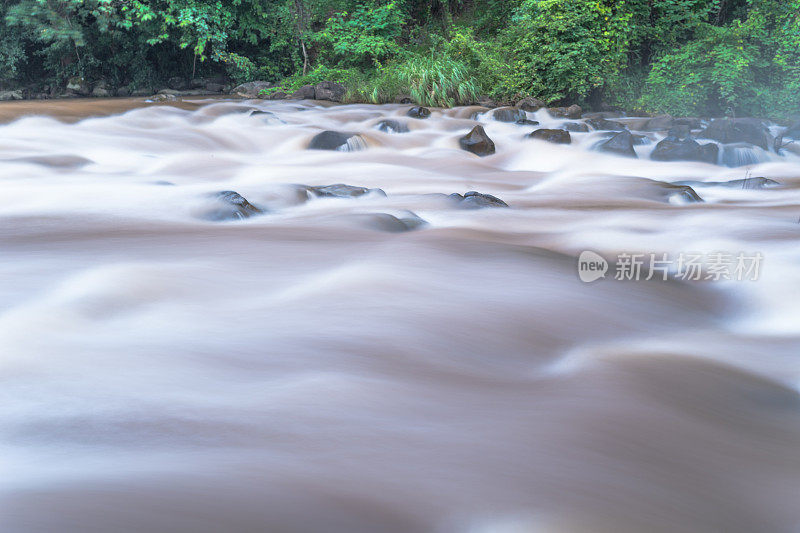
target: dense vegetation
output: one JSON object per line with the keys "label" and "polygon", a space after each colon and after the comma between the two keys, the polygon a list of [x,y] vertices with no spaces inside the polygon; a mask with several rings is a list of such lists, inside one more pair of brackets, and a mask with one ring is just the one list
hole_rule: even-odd
{"label": "dense vegetation", "polygon": [[203,0],[5,0],[0,6],[0,84],[6,87],[63,87],[68,77],[77,76],[130,88],[156,87],[170,78],[224,75],[235,81],[285,79],[286,89],[321,79],[346,82],[350,98],[382,102],[406,94],[421,103],[447,105],[470,102],[485,94],[501,101],[531,95],[549,102],[582,102],[596,108],[605,105],[678,114],[722,114],[786,116],[800,112],[800,0]]}

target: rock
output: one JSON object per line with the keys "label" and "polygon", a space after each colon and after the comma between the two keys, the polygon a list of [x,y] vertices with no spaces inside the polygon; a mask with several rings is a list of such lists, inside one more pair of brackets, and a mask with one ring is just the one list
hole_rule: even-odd
{"label": "rock", "polygon": [[317,100],[325,100],[335,102],[341,102],[346,94],[346,88],[343,84],[329,81],[323,81],[315,85],[315,95]]}
{"label": "rock", "polygon": [[711,143],[701,146],[698,142],[691,138],[681,140],[674,137],[669,137],[659,142],[650,156],[652,160],[659,161],[692,161],[705,162],[713,164],[717,163],[718,153],[718,145]]}
{"label": "rock", "polygon": [[[272,82],[262,81],[252,81],[236,86],[231,92],[231,94],[242,98],[254,99],[259,97],[261,91],[273,87]],[[205,83],[201,86],[205,87]]]}
{"label": "rock", "polygon": [[182,92],[177,90],[166,88],[158,91],[157,94],[162,95],[168,95],[179,96]]}
{"label": "rock", "polygon": [[596,112],[588,112],[582,114],[582,118],[587,119],[602,119],[619,118],[623,116],[622,112],[616,111],[600,111]]}
{"label": "rock", "polygon": [[265,95],[259,95],[259,98],[263,99],[272,100],[282,100],[286,99],[290,96],[283,91],[275,91]]}
{"label": "rock", "polygon": [[530,138],[540,140],[556,144],[571,144],[571,137],[568,131],[560,129],[539,129],[527,135]]}
{"label": "rock", "polygon": [[638,157],[633,147],[633,139],[632,134],[626,130],[618,133],[598,145],[597,148],[600,151],[628,157],[636,158]]}
{"label": "rock", "polygon": [[539,121],[532,120],[525,118],[527,119],[524,119],[518,120],[514,123],[518,125],[529,126],[536,126],[540,125]]}
{"label": "rock", "polygon": [[800,122],[798,122],[788,127],[783,131],[782,136],[786,138],[797,139],[795,140],[800,140]]}
{"label": "rock", "polygon": [[402,95],[398,95],[395,99],[393,103],[406,105],[407,104],[414,104],[413,100],[410,95],[404,94],[400,94]]}
{"label": "rock", "polygon": [[207,82],[204,87],[205,91],[212,93],[220,93],[224,91],[225,86],[222,84],[214,82]]}
{"label": "rock", "polygon": [[458,202],[458,207],[466,209],[474,209],[496,207],[508,208],[509,206],[502,200],[492,195],[480,193],[475,191],[471,191],[463,195],[455,193],[450,195],[450,198]]}
{"label": "rock", "polygon": [[524,110],[511,107],[501,107],[493,111],[492,114],[493,119],[497,121],[509,123],[514,123],[521,120],[525,120],[527,118]]}
{"label": "rock", "polygon": [[739,179],[721,182],[712,182],[686,181],[676,182],[677,185],[688,185],[693,187],[702,186],[717,186],[729,188],[745,189],[750,190],[777,187],[781,186],[780,182],[764,177],[753,177],[751,178]]}
{"label": "rock", "polygon": [[333,131],[323,131],[312,139],[307,149],[316,150],[330,150],[348,152],[362,150],[366,148],[366,144],[362,138],[354,133],[349,133]]}
{"label": "rock", "polygon": [[186,90],[190,88],[190,83],[183,77],[176,76],[171,78],[167,81],[167,85],[170,89],[180,91]]}
{"label": "rock", "polygon": [[152,89],[140,88],[141,89],[136,89],[131,92],[131,96],[138,97],[143,97],[150,96],[154,94],[154,92]]}
{"label": "rock", "polygon": [[716,119],[711,122],[700,135],[705,138],[716,140],[724,144],[737,143],[746,143],[754,145],[766,150],[773,146],[774,140],[764,122],[758,119],[743,118],[739,119]]}
{"label": "rock", "polygon": [[116,90],[116,96],[121,97],[129,97],[131,94],[131,90],[126,87],[122,87]]}
{"label": "rock", "polygon": [[383,132],[392,134],[395,133],[406,133],[410,131],[407,125],[396,120],[390,119],[385,119],[376,124],[375,128]]}
{"label": "rock", "polygon": [[222,191],[213,195],[219,206],[205,213],[203,217],[209,220],[217,221],[234,220],[241,220],[256,215],[263,214],[263,210],[253,205],[242,196],[234,191]]}
{"label": "rock", "polygon": [[591,118],[586,121],[589,126],[596,130],[607,131],[622,131],[628,129],[624,125],[618,122],[605,119],[606,118]]}
{"label": "rock", "polygon": [[459,144],[462,150],[468,151],[481,157],[487,156],[495,153],[495,143],[490,139],[481,125],[477,125],[465,136],[459,139]]}
{"label": "rock", "polygon": [[68,93],[84,96],[88,96],[91,92],[91,88],[88,82],[83,78],[78,76],[70,77],[67,82],[66,89]]}
{"label": "rock", "polygon": [[371,193],[375,193],[386,197],[386,193],[381,189],[372,189],[342,184],[335,184],[326,186],[310,186],[306,188],[309,194],[316,197],[339,198],[356,198]]}
{"label": "rock", "polygon": [[167,93],[160,93],[150,97],[148,101],[153,103],[168,102],[172,102],[180,100],[175,94]]}
{"label": "rock", "polygon": [[734,143],[721,146],[721,155],[720,160],[722,165],[730,167],[737,167],[757,164],[765,162],[769,160],[769,154],[758,147],[748,143]]}
{"label": "rock", "polygon": [[669,115],[664,115],[663,116],[651,117],[639,128],[644,131],[667,131],[675,125],[675,119]]}
{"label": "rock", "polygon": [[402,217],[398,217],[399,221],[404,225],[407,231],[412,231],[428,225],[428,222],[423,219],[416,214],[408,210],[407,215]]}
{"label": "rock", "polygon": [[0,91],[0,101],[21,100],[23,99],[23,93],[19,90],[14,90],[12,91]]}
{"label": "rock", "polygon": [[702,203],[704,201],[692,187],[686,185],[670,184],[665,183],[663,187],[667,190],[669,199],[677,199],[683,202],[692,203]]}
{"label": "rock", "polygon": [[545,102],[536,98],[531,97],[527,97],[517,102],[516,107],[524,111],[530,112],[534,112],[546,106]]}
{"label": "rock", "polygon": [[407,116],[417,119],[426,119],[430,117],[431,113],[430,109],[420,106],[416,106],[418,107],[413,107],[407,112]]}
{"label": "rock", "polygon": [[582,114],[582,108],[577,105],[572,105],[568,107],[558,107],[548,108],[548,111],[551,116],[555,118],[562,118],[577,119],[581,118]]}
{"label": "rock", "polygon": [[306,99],[312,100],[316,98],[315,86],[311,85],[306,85],[301,87],[295,91],[291,94],[290,98],[295,99],[307,100]]}
{"label": "rock", "polygon": [[567,122],[562,125],[562,128],[570,132],[589,132],[589,128],[587,124],[582,122]]}
{"label": "rock", "polygon": [[91,94],[93,97],[106,98],[113,96],[111,91],[103,86],[95,86]]}

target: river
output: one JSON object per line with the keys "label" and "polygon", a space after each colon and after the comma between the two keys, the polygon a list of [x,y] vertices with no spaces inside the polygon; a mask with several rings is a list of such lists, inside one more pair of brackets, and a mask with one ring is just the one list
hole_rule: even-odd
{"label": "river", "polygon": [[[477,117],[496,144],[496,155],[480,158],[458,148],[458,139],[473,127],[475,108],[436,110],[427,121],[404,117],[409,106],[326,106],[316,102],[194,100],[160,106],[133,100],[26,102],[0,105],[0,520],[2,533],[249,533],[796,532],[800,526],[800,246],[800,156],[757,153],[752,165],[739,167],[648,160],[653,144],[638,145],[639,160],[592,151],[602,133],[573,133],[573,145],[556,145],[523,137],[534,128]],[[323,130],[359,132],[366,149],[352,152],[306,150],[313,136]],[[750,279],[716,278],[709,264],[714,254],[763,258]],[[258,217],[216,221],[219,191],[236,191],[263,212]],[[671,257],[663,277],[646,268],[639,279],[620,279],[625,256]],[[609,261],[604,278],[585,283],[579,275],[578,257],[587,250]],[[510,206],[472,210],[447,195],[471,191],[494,195]],[[306,188],[340,183],[375,189],[357,197],[316,197]],[[704,256],[702,279],[680,277],[678,258]],[[386,117],[406,123],[411,132],[390,134],[374,129]],[[779,182],[765,187],[725,183],[758,176]],[[562,122],[540,111],[528,117],[555,128]],[[692,201],[676,183],[690,183],[703,202]]]}

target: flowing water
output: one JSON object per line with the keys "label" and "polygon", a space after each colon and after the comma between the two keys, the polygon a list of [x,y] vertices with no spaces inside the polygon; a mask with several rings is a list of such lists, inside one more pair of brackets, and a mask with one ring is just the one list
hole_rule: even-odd
{"label": "flowing water", "polygon": [[[800,157],[750,151],[740,154],[751,166],[732,168],[701,163],[659,163],[645,158],[653,144],[636,147],[642,159],[626,159],[590,150],[603,133],[575,133],[570,147],[523,138],[532,128],[477,117],[497,145],[497,154],[482,159],[458,148],[458,139],[474,125],[473,109],[436,110],[428,120],[407,120],[404,106],[324,106],[311,102],[187,101],[175,106],[97,100],[0,105],[0,465],[0,529],[3,533],[510,532],[795,532],[800,530],[800,268]],[[619,253],[670,254],[719,252],[763,254],[758,281],[662,279],[614,280]],[[210,221],[220,191],[237,191],[264,213],[244,220]],[[327,129],[361,133],[351,152],[305,150],[313,135]],[[612,261],[605,279],[586,284],[578,277],[577,258],[588,249]],[[355,198],[315,198],[302,187],[340,184],[383,189]],[[446,195],[474,190],[500,197],[510,208],[466,209]],[[385,134],[373,126],[386,117],[408,123],[409,133]],[[724,186],[726,181],[764,176],[780,183],[774,187]],[[671,183],[688,181],[706,202],[689,202]],[[407,232],[401,221],[417,216],[428,224]],[[560,122],[541,112],[528,116],[552,127]]]}

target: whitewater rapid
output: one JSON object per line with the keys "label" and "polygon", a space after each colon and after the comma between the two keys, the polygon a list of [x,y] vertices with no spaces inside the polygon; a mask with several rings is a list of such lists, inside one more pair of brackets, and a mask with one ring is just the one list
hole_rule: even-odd
{"label": "whitewater rapid", "polygon": [[[35,103],[0,108],[0,365],[0,529],[3,533],[510,532],[796,532],[800,526],[800,349],[800,156],[758,153],[759,164],[732,168],[701,163],[649,161],[657,133],[634,160],[592,151],[602,132],[572,133],[573,145],[563,146],[525,138],[536,127],[497,122],[477,107],[435,111],[427,121],[404,117],[409,106],[329,106],[314,102],[219,101],[198,99],[165,106],[126,100]],[[587,249],[611,260],[620,254],[761,253],[764,263],[756,281],[614,280],[614,272],[591,284],[579,280],[576,258]],[[264,213],[244,220],[208,220],[220,191],[236,191]],[[311,139],[323,129],[359,133],[367,149],[350,152],[306,150]],[[460,149],[457,140],[480,122],[498,147],[495,155],[481,158]],[[304,187],[341,183],[375,189],[357,198],[315,198]],[[471,191],[495,195],[510,208],[463,209],[447,195]],[[775,179],[780,186],[752,189],[718,184],[751,177]],[[385,117],[407,123],[410,133],[388,134],[374,128]],[[690,182],[704,202],[687,202],[667,184]],[[397,231],[396,220],[414,216],[426,223],[412,231]],[[527,114],[545,128],[563,124],[542,111]]]}

